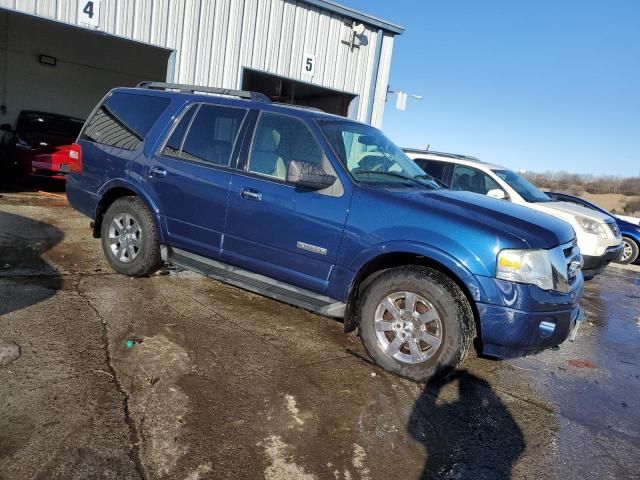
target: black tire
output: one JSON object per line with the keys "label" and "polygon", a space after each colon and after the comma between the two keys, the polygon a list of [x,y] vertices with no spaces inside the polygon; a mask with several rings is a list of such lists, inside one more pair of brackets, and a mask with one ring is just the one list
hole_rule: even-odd
{"label": "black tire", "polygon": [[[368,285],[360,297],[359,312],[359,332],[365,349],[378,365],[388,371],[419,382],[426,381],[437,376],[445,376],[453,372],[464,360],[468,353],[476,334],[474,315],[470,304],[460,287],[448,277],[433,269],[417,266],[407,266],[388,270],[381,274]],[[417,342],[421,352],[431,354],[425,361],[405,362],[388,355],[379,340],[375,325],[376,313],[379,307],[385,312],[381,318],[388,318],[389,310],[381,306],[381,302],[390,295],[402,295],[397,292],[408,292],[416,294],[427,300],[436,311],[442,328],[441,341],[439,347],[427,347],[427,343]],[[395,340],[396,331],[383,332],[388,341]],[[403,305],[399,310],[403,311],[406,304],[406,300],[396,300],[396,306]],[[408,341],[399,353],[410,350]]]}
{"label": "black tire", "polygon": [[[104,215],[101,227],[101,236],[103,251],[111,267],[117,272],[128,276],[141,277],[150,275],[159,269],[162,263],[156,226],[151,213],[139,197],[129,196],[119,198],[112,203]],[[110,229],[115,217],[128,215],[135,221],[134,226],[139,224],[140,237],[134,253],[135,257],[131,255],[129,261],[122,261],[111,249]]]}
{"label": "black tire", "polygon": [[623,259],[622,256],[616,263],[621,264],[631,264],[635,262],[638,258],[640,249],[637,243],[632,239],[628,237],[623,237],[623,246],[625,250],[629,248],[631,252],[630,255]]}

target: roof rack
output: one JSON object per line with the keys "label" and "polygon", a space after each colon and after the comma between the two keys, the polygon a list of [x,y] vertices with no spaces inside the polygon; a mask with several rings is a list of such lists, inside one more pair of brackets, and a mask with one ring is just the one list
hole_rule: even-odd
{"label": "roof rack", "polygon": [[450,158],[461,159],[461,160],[466,159],[479,162],[480,163],[486,163],[476,157],[467,155],[451,153],[435,151],[433,150],[429,150],[414,148],[402,148],[402,150],[413,152],[417,152]]}
{"label": "roof rack", "polygon": [[177,90],[182,92],[197,93],[204,93],[209,94],[231,96],[269,103],[272,101],[267,96],[259,92],[220,88],[182,84],[160,82],[148,81],[138,83],[137,88],[143,88],[165,90]]}
{"label": "roof rack", "polygon": [[275,105],[283,106],[301,109],[304,110],[313,111],[321,113],[326,113],[325,111],[317,107],[296,104],[292,104],[284,102],[271,102]]}

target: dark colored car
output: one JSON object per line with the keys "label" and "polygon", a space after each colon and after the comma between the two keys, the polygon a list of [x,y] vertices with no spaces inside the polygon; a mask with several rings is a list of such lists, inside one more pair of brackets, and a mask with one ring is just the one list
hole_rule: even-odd
{"label": "dark colored car", "polygon": [[555,192],[544,192],[554,200],[568,202],[578,204],[609,215],[614,219],[621,233],[623,240],[623,251],[620,258],[616,263],[629,264],[636,262],[640,255],[640,226],[623,220],[612,214],[603,208],[578,196]]}
{"label": "dark colored car", "polygon": [[68,159],[68,146],[75,141],[84,123],[82,119],[52,113],[24,110],[19,113],[14,129],[10,124],[1,124],[2,137],[0,137],[0,170],[19,176],[34,175],[40,175],[57,178],[64,178],[68,172],[68,164],[60,161]]}
{"label": "dark colored car", "polygon": [[379,130],[343,117],[273,103],[258,93],[179,85],[154,83],[112,90],[91,114],[70,154],[71,171],[65,184],[70,205],[91,218],[94,237],[101,238],[104,253],[113,270],[129,276],[146,276],[157,270],[165,260],[217,279],[325,315],[342,318],[346,332],[357,329],[367,352],[385,369],[419,381],[460,365],[476,338],[485,354],[502,358],[527,355],[562,343],[579,323],[581,312],[578,304],[583,292],[582,262],[571,225],[548,215],[476,194],[442,189]]}

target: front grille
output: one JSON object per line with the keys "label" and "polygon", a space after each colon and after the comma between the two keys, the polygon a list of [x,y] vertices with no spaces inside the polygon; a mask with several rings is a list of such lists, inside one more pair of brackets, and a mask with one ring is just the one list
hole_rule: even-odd
{"label": "front grille", "polygon": [[[580,270],[582,264],[580,252],[576,242],[571,245],[563,249],[566,264],[567,278],[568,282],[570,286],[574,284],[577,278],[577,275]],[[580,268],[575,267],[575,262],[577,262],[580,264]]]}

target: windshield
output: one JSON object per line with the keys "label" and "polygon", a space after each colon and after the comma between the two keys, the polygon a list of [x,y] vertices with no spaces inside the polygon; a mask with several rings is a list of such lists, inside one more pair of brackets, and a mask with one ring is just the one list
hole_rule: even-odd
{"label": "windshield", "polygon": [[551,198],[526,179],[513,171],[507,170],[493,170],[494,173],[503,180],[521,196],[525,201],[535,203],[552,201]]}
{"label": "windshield", "polygon": [[343,121],[321,121],[319,123],[327,139],[342,162],[356,181],[363,183],[436,189],[440,188],[439,183],[432,177],[426,173],[380,131],[370,126],[366,125]]}

